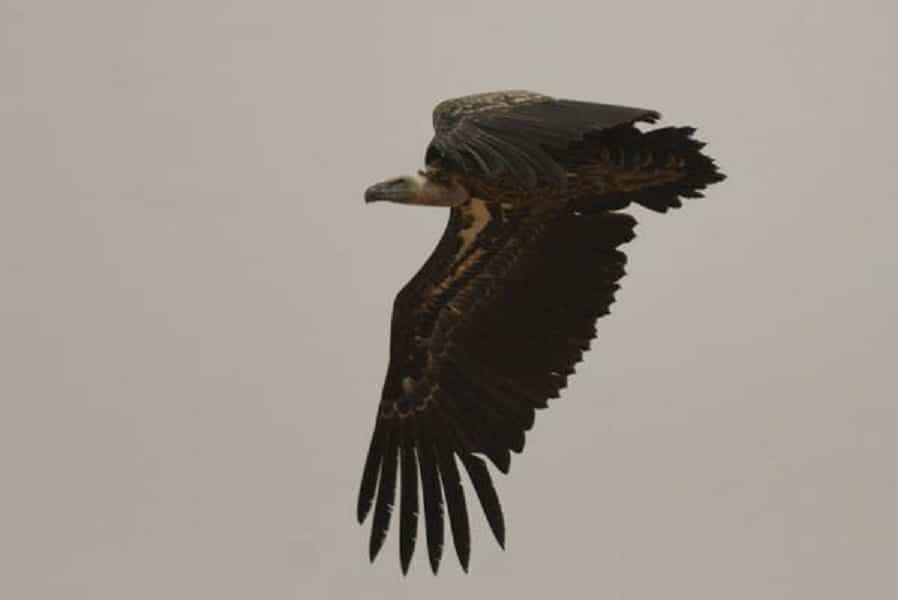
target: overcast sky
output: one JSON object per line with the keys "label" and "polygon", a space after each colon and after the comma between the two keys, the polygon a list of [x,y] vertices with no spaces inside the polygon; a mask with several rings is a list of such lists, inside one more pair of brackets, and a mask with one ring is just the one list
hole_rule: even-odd
{"label": "overcast sky", "polygon": [[[895,7],[892,2],[716,2],[341,2],[188,0],[149,2],[1,0],[0,19],[0,598],[47,599],[407,598],[826,599],[898,597],[898,374],[898,240]],[[527,88],[557,96],[649,107],[662,111],[665,124],[693,125],[730,179],[667,216],[634,211],[640,222],[617,303],[565,395],[540,414],[508,476],[496,479],[508,526],[507,551],[497,548],[477,507],[470,574],[464,576],[449,549],[438,578],[431,575],[421,546],[407,578],[400,577],[395,531],[374,566],[367,559],[368,528],[356,525],[353,505],[387,361],[388,327],[393,296],[429,254],[445,223],[446,210],[362,204],[367,184],[421,167],[434,103],[447,97],[502,88]]]}

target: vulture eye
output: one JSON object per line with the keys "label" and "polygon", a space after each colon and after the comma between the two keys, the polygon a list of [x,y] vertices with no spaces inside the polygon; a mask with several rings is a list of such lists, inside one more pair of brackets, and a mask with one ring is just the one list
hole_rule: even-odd
{"label": "vulture eye", "polygon": [[442,160],[444,157],[443,153],[433,144],[428,146],[425,157],[425,164],[431,164],[438,161]]}

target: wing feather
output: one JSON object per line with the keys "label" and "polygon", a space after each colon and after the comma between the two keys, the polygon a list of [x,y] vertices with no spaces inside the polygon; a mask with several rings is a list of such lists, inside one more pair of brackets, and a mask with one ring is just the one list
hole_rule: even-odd
{"label": "wing feather", "polygon": [[449,449],[444,447],[440,449],[439,458],[440,470],[450,521],[450,526],[456,553],[463,570],[467,571],[470,557],[470,529],[465,497],[454,455]]}
{"label": "wing feather", "polygon": [[400,560],[403,573],[407,572],[414,550],[416,541],[418,520],[418,467],[415,452],[415,443],[413,435],[406,426],[400,450],[401,454],[401,496],[400,519]]}
{"label": "wing feather", "polygon": [[480,458],[469,454],[462,454],[461,459],[467,471],[485,514],[489,525],[499,545],[504,549],[505,541],[505,531],[504,518],[499,500],[485,464]]}
{"label": "wing feather", "polygon": [[373,561],[384,543],[389,526],[395,494],[397,467],[397,433],[391,430],[388,439],[382,463],[369,547],[369,558]]}
{"label": "wing feather", "polygon": [[429,441],[422,441],[418,447],[418,451],[425,519],[429,560],[433,573],[437,574],[442,554],[444,538],[443,507],[443,498],[442,491],[433,444]]}
{"label": "wing feather", "polygon": [[364,521],[373,503],[384,450],[384,443],[383,428],[377,425],[372,437],[363,472],[358,501],[357,512],[357,518],[360,523]]}

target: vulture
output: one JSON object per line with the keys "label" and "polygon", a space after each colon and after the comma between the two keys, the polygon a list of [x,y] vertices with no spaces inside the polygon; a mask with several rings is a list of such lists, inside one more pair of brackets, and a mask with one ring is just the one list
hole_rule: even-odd
{"label": "vulture", "polygon": [[390,179],[366,189],[365,201],[450,207],[447,227],[428,260],[395,297],[391,321],[389,363],[360,485],[356,515],[361,524],[373,508],[369,553],[372,562],[385,542],[395,502],[398,506],[399,559],[404,575],[414,553],[421,511],[431,570],[437,574],[445,542],[444,514],[462,570],[468,571],[470,551],[469,508],[461,478],[464,470],[498,544],[504,548],[506,523],[486,460],[504,474],[509,470],[511,453],[521,453],[536,411],[558,396],[596,334],[596,319],[608,314],[627,261],[619,247],[634,238],[635,218],[620,211],[634,204],[661,213],[681,206],[683,200],[702,196],[702,189],[725,178],[688,127],[640,128],[661,118],[654,110],[555,98],[532,92],[515,90],[477,94],[440,102],[432,112],[435,135],[426,150],[425,168],[414,175]]}

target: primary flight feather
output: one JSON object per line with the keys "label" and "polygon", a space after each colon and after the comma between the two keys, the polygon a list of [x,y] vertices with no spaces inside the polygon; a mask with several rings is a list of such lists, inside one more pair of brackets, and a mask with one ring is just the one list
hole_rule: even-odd
{"label": "primary flight feather", "polygon": [[451,207],[447,227],[431,256],[396,297],[392,316],[389,365],[360,487],[357,516],[361,523],[374,508],[369,550],[372,561],[385,541],[398,491],[399,550],[402,572],[408,569],[417,539],[420,493],[430,566],[436,574],[445,542],[444,513],[448,513],[449,528],[460,563],[467,571],[471,547],[468,510],[459,467],[466,473],[497,541],[504,547],[505,527],[502,511],[484,457],[505,474],[510,466],[510,452],[521,452],[536,409],[547,407],[547,400],[558,396],[595,335],[595,320],[609,312],[627,257],[617,248],[633,238],[634,218],[619,211],[634,203],[658,212],[681,206],[681,199],[702,196],[701,189],[724,178],[688,127],[668,127],[642,131],[635,124],[655,122],[661,116],[653,110],[559,99],[524,91],[503,91],[468,96],[439,103],[433,113],[435,135],[425,154],[426,168],[416,175],[391,179],[367,189],[364,200]]}

